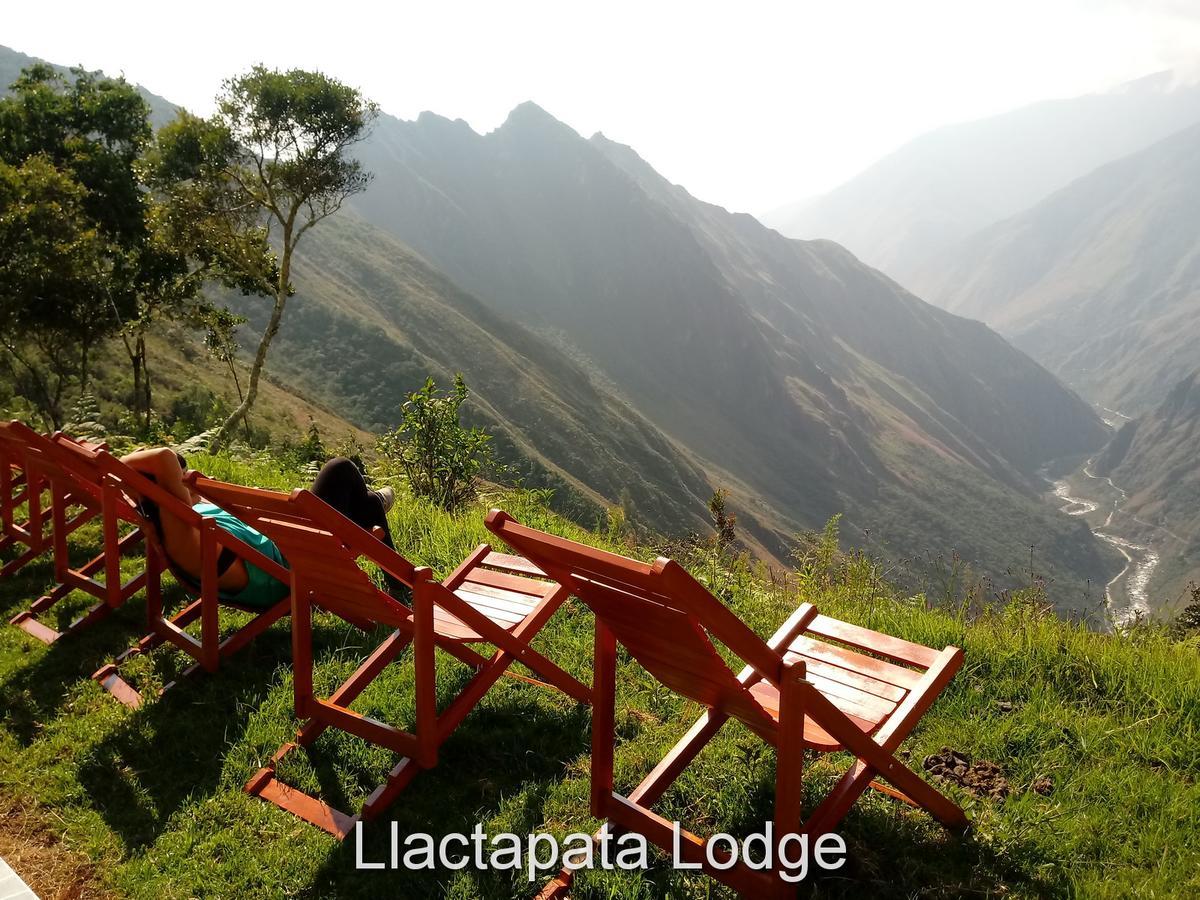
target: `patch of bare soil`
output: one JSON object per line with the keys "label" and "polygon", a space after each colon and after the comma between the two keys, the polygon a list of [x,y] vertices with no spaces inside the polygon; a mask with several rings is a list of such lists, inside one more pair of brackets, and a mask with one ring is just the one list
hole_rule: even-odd
{"label": "patch of bare soil", "polygon": [[84,855],[67,848],[43,825],[16,809],[0,810],[0,855],[41,900],[107,900],[113,896],[102,888],[95,867]]}

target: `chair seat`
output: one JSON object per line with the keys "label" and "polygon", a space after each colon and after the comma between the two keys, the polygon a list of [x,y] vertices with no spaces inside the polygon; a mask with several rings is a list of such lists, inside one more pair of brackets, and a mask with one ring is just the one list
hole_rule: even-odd
{"label": "chair seat", "polygon": [[[804,727],[804,739],[806,747],[821,752],[833,752],[845,749],[843,744],[831,735],[810,717],[806,715]],[[768,682],[763,681],[751,687],[750,692],[766,711],[777,721],[779,717],[779,694],[777,689]],[[851,720],[866,734],[874,733],[881,723],[875,723],[850,715]]]}
{"label": "chair seat", "polygon": [[[801,660],[806,664],[806,677],[824,696],[866,734],[872,734],[883,725],[920,679],[920,672],[830,643],[803,636],[795,639],[788,647],[785,657],[788,661]],[[824,753],[844,749],[843,744],[806,716],[804,741],[811,748]],[[763,681],[751,686],[750,691],[769,714],[778,720],[779,695],[777,689],[768,682]]]}
{"label": "chair seat", "polygon": [[[555,583],[532,576],[545,577],[537,567],[520,557],[490,552],[479,564],[469,570],[454,589],[454,594],[506,631],[512,631],[528,617],[547,594],[556,587]],[[480,642],[484,640],[475,630],[441,607],[434,607],[435,631],[442,637],[467,643]]]}

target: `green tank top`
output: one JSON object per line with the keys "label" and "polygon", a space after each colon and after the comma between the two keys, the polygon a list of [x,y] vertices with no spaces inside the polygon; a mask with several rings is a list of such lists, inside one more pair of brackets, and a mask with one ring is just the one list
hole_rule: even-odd
{"label": "green tank top", "polygon": [[[214,520],[219,527],[285,568],[289,568],[287,561],[272,541],[230,513],[211,503],[202,502],[194,505],[193,510],[203,516]],[[248,577],[246,587],[227,598],[239,603],[256,607],[269,607],[288,595],[291,586],[279,581],[261,569],[247,561],[245,565]]]}

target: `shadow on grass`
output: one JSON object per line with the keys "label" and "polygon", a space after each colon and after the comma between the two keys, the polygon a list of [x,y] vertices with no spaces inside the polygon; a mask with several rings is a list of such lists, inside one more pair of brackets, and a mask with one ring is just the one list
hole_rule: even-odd
{"label": "shadow on grass", "polygon": [[[0,705],[5,723],[19,743],[26,747],[36,739],[41,723],[54,718],[79,680],[89,678],[94,671],[128,646],[144,627],[145,606],[143,596],[137,595],[109,617],[76,634],[65,636],[48,647],[7,622],[15,615],[28,609],[31,604],[53,586],[53,561],[47,556],[30,563],[0,585],[0,628],[6,629],[5,642],[15,648],[12,668],[0,677]],[[37,618],[60,631],[98,601],[80,591],[74,591]]]}
{"label": "shadow on grass", "polygon": [[[589,715],[586,706],[553,706],[537,701],[530,686],[496,704],[474,710],[442,747],[437,768],[421,773],[378,820],[363,825],[362,860],[390,862],[393,822],[403,854],[407,835],[428,834],[436,843],[449,834],[470,835],[478,822],[488,834],[504,832],[525,835],[537,830],[545,819],[544,804],[565,776],[565,764],[586,752]],[[510,872],[449,871],[440,867],[429,870],[369,870],[356,868],[357,844],[353,835],[332,850],[314,878],[310,892],[320,896],[421,898],[445,896],[532,896],[536,891],[522,879],[515,893]]]}
{"label": "shadow on grass", "polygon": [[[92,749],[77,774],[93,806],[130,851],[149,846],[168,828],[171,816],[183,807],[231,787],[224,782],[225,758],[232,748],[257,741],[262,733],[248,731],[256,712],[280,686],[271,674],[290,657],[289,630],[276,626],[210,676],[199,673],[178,683],[170,692],[138,709],[114,732]],[[443,747],[437,769],[420,775],[394,806],[414,822],[452,820],[456,830],[481,803],[495,802],[512,793],[526,777],[551,778],[561,774],[561,759],[577,757],[585,743],[587,712],[571,705],[569,711],[519,699],[538,689],[522,684],[511,700],[499,706],[476,709]],[[309,751],[295,751],[287,758],[300,754],[319,787],[321,799],[342,810],[356,811],[365,796],[354,795],[374,788],[385,772],[359,755],[370,748],[359,740],[331,729]],[[331,652],[338,655],[357,632],[340,623],[332,627],[314,627],[314,650],[319,660]],[[462,684],[470,677],[470,670],[462,667]],[[530,734],[539,735],[540,745],[530,742]]]}
{"label": "shadow on grass", "polygon": [[199,671],[182,680],[160,698],[149,698],[120,727],[90,750],[77,775],[92,805],[129,850],[152,844],[172,816],[190,798],[208,796],[217,791],[227,749],[240,739],[254,710],[273,688],[271,675],[289,656],[290,640],[286,630],[273,627],[235,657],[222,662],[221,670],[211,675]]}

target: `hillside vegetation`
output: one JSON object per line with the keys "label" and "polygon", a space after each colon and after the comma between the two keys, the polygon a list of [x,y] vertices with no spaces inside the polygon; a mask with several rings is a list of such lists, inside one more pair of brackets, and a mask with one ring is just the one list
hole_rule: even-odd
{"label": "hillside vegetation", "polygon": [[[298,252],[295,275],[304,288],[279,339],[280,350],[271,367],[276,378],[371,431],[380,432],[396,424],[403,399],[430,375],[446,386],[461,371],[471,388],[470,417],[495,435],[500,456],[528,485],[555,487],[560,508],[575,510],[591,523],[600,507],[628,494],[643,522],[661,532],[682,533],[704,527],[704,505],[713,490],[703,472],[676,443],[557,348],[465,292],[388,233],[350,214],[326,223]],[[259,328],[267,315],[266,304],[231,296],[228,303]]]}
{"label": "hillside vegetation", "polygon": [[[808,543],[797,571],[770,579],[749,564],[697,548],[682,557],[688,566],[759,633],[767,636],[800,601],[811,601],[832,615],[935,647],[953,643],[965,649],[966,665],[904,747],[914,765],[944,747],[1000,765],[1008,797],[980,799],[948,786],[974,822],[970,836],[953,839],[927,817],[878,794],[863,798],[841,827],[850,849],[849,868],[810,884],[804,897],[1000,896],[1187,897],[1200,891],[1200,669],[1198,643],[1145,627],[1122,637],[1096,634],[1044,614],[1037,588],[1009,597],[1004,609],[967,614],[954,594],[939,601],[892,590],[870,558],[837,552],[830,536]],[[241,792],[243,782],[293,731],[287,626],[278,625],[216,676],[193,678],[134,712],[122,707],[86,677],[129,643],[141,621],[136,600],[103,626],[47,648],[13,627],[0,628],[0,845],[14,859],[57,860],[25,872],[44,897],[66,887],[89,896],[172,897],[230,896],[528,898],[536,888],[521,878],[463,872],[355,872],[354,849]],[[504,678],[444,747],[438,769],[421,775],[388,813],[402,834],[468,832],[478,820],[487,832],[586,831],[598,824],[587,817],[588,713],[560,695]],[[728,726],[660,805],[663,814],[702,829],[749,833],[770,815],[774,760],[759,740],[740,727]],[[403,494],[390,515],[396,542],[414,561],[444,574],[487,535],[482,522],[485,507],[499,504],[527,523],[600,546],[650,558],[656,550],[584,531],[547,511],[535,494],[502,491],[453,516]],[[619,673],[617,787],[626,790],[643,776],[697,714],[625,660]],[[390,754],[329,732],[282,774],[288,781],[350,808],[358,804],[393,763]],[[660,861],[647,874],[594,874],[579,878],[575,898],[726,897],[710,880],[673,873]],[[324,615],[317,622],[318,690],[342,680],[382,635],[364,635]],[[583,679],[590,678],[591,616],[579,604],[568,604],[542,633],[536,645]],[[303,475],[266,458],[193,458],[193,463],[214,476],[284,489],[302,482]],[[355,704],[361,712],[405,724],[412,716],[409,670],[398,665]],[[0,616],[21,610],[52,579],[48,559],[0,584]],[[143,691],[172,680],[180,657],[161,650],[128,668]],[[809,809],[848,760],[838,756],[813,761],[806,771]],[[440,657],[439,693],[445,701],[463,680],[463,669]],[[386,858],[383,827],[366,847],[367,859]],[[94,528],[76,536],[81,551],[99,540]]]}

